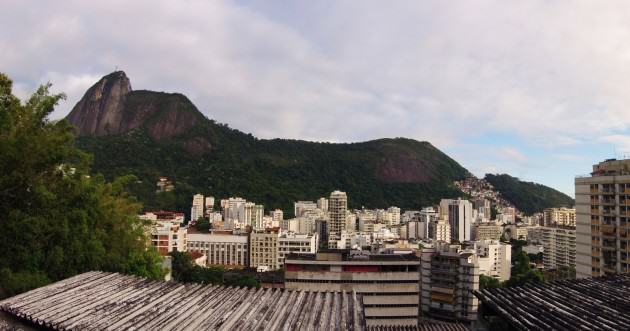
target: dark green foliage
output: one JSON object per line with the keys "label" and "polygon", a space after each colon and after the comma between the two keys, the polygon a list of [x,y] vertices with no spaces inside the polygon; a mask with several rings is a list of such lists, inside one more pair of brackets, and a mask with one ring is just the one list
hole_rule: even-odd
{"label": "dark green foliage", "polygon": [[49,95],[49,85],[43,85],[24,105],[11,94],[11,81],[0,73],[0,182],[0,271],[0,294],[10,295],[82,272],[93,270],[117,271],[151,277],[161,277],[160,258],[154,250],[146,250],[145,226],[136,215],[142,206],[128,197],[124,190],[131,177],[120,178],[110,183],[104,181],[102,176],[90,176],[90,156],[75,148],[70,125],[65,121],[51,122],[47,118],[63,95]]}
{"label": "dark green foliage", "polygon": [[[408,139],[383,139],[363,143],[343,144],[317,143],[283,139],[260,140],[236,130],[206,120],[187,133],[176,138],[154,141],[142,127],[122,135],[97,137],[87,136],[78,138],[81,148],[94,154],[94,168],[109,178],[128,174],[132,174],[141,179],[131,187],[132,193],[144,203],[145,209],[173,209],[188,212],[193,194],[200,193],[217,197],[240,196],[265,205],[265,209],[282,208],[287,216],[292,216],[294,201],[328,196],[333,190],[340,189],[348,193],[350,207],[386,207],[394,205],[403,208],[418,208],[436,203],[442,198],[454,198],[463,195],[453,184],[454,180],[463,178],[467,173],[459,164],[429,144]],[[384,162],[397,159],[401,155],[420,160],[426,164],[427,182],[405,183],[387,181],[377,175],[379,166]],[[213,147],[211,151],[201,156],[190,155],[183,147],[188,139],[192,139],[196,136],[207,138]],[[174,182],[175,189],[167,199],[155,193],[155,184],[160,176],[165,176]]]}
{"label": "dark green foliage", "polygon": [[520,181],[518,178],[512,177],[506,174],[495,175],[491,174],[486,174],[485,178],[489,183],[493,185],[496,190],[501,193],[504,198],[516,206],[516,208],[529,215],[539,212],[546,208],[557,207],[572,207],[574,204],[574,200],[565,194],[549,187],[537,183]]}
{"label": "dark green foliage", "polygon": [[480,275],[479,278],[480,285],[480,289],[485,289],[496,288],[501,287],[501,282],[497,279],[493,277],[484,275]]}
{"label": "dark green foliage", "polygon": [[194,264],[192,258],[188,253],[180,252],[172,252],[169,254],[172,258],[172,273],[173,279],[183,282],[192,282],[206,284],[225,285],[229,286],[250,287],[260,288],[260,284],[255,278],[245,273],[241,274],[231,271],[229,276],[226,276],[227,270],[222,267],[209,267],[205,268]]}
{"label": "dark green foliage", "polygon": [[198,231],[202,233],[207,233],[212,227],[212,225],[210,223],[208,218],[204,217],[201,217],[195,222],[194,227],[197,231]]}
{"label": "dark green foliage", "polygon": [[520,250],[517,254],[512,256],[512,260],[513,264],[511,271],[511,278],[507,281],[506,286],[518,286],[523,285],[530,282],[545,282],[546,280],[542,272],[536,269],[532,269],[530,265],[530,260],[528,256],[524,251]]}
{"label": "dark green foliage", "polygon": [[536,263],[542,263],[543,261],[543,254],[541,251],[540,253],[534,254],[528,254],[528,258],[529,258],[531,262]]}

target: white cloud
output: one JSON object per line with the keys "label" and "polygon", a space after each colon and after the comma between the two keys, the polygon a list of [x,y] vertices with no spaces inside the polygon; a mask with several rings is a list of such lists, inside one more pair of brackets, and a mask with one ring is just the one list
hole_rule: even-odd
{"label": "white cloud", "polygon": [[[385,4],[380,1],[306,1],[277,4],[255,1],[242,2],[193,0],[182,2],[148,0],[95,2],[81,1],[46,2],[11,0],[0,3],[0,63],[15,81],[19,94],[34,90],[37,84],[50,80],[69,97],[54,115],[64,117],[89,85],[118,66],[127,72],[134,88],[186,93],[207,116],[260,137],[283,137],[325,141],[356,141],[384,137],[404,136],[429,141],[444,149],[465,144],[479,136],[497,133],[513,135],[544,148],[547,154],[558,148],[622,134],[630,127],[630,94],[626,92],[630,77],[630,2],[613,2],[485,1],[465,2],[421,1],[398,1]],[[509,171],[532,156],[515,149],[502,151],[515,160],[500,171]],[[479,146],[467,154],[488,159],[487,147]],[[486,160],[458,160],[485,169]]]}

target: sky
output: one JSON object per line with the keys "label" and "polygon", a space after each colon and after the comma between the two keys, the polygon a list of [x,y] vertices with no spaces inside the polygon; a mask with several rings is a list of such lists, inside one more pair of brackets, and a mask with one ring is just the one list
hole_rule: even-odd
{"label": "sky", "polygon": [[3,0],[0,4],[0,70],[14,79],[14,93],[26,98],[41,83],[52,82],[54,91],[64,91],[68,97],[51,115],[55,119],[64,117],[92,84],[105,75],[117,69],[126,71],[133,88],[185,93],[207,117],[262,138],[286,138],[334,142],[354,142],[387,137],[406,137],[431,142],[479,177],[487,173],[508,173],[523,180],[543,183],[573,196],[575,176],[590,173],[592,165],[605,159],[630,155],[630,2],[626,1],[362,1],[233,1],[167,0],[55,1]]}

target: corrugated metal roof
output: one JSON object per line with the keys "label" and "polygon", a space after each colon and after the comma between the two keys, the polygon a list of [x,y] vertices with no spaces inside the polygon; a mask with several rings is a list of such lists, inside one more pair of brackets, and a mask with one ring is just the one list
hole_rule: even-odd
{"label": "corrugated metal roof", "polygon": [[516,330],[548,330],[552,329],[563,330],[630,330],[630,274],[620,274],[610,276],[588,279],[568,280],[539,284],[533,283],[520,287],[512,287],[492,289],[486,289],[474,292],[477,297],[487,306],[511,324]]}
{"label": "corrugated metal roof", "polygon": [[400,325],[368,326],[367,329],[369,331],[469,331],[468,327],[460,323],[454,322],[448,322],[431,319],[424,318],[420,324],[416,325]]}
{"label": "corrugated metal roof", "polygon": [[279,289],[255,289],[156,281],[116,273],[98,272],[89,272],[18,295],[0,302],[0,309],[16,316],[56,330],[272,330],[366,330],[362,300],[355,292],[322,292],[294,291]]}

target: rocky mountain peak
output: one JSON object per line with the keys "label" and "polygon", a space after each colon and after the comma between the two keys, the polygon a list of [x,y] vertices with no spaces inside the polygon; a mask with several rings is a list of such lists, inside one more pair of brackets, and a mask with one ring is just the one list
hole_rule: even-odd
{"label": "rocky mountain peak", "polygon": [[117,71],[103,77],[86,92],[82,98],[75,106],[70,113],[67,118],[77,129],[80,135],[94,135],[98,136],[121,133],[121,126],[123,118],[126,99],[128,95],[132,90],[130,81],[123,71]]}

